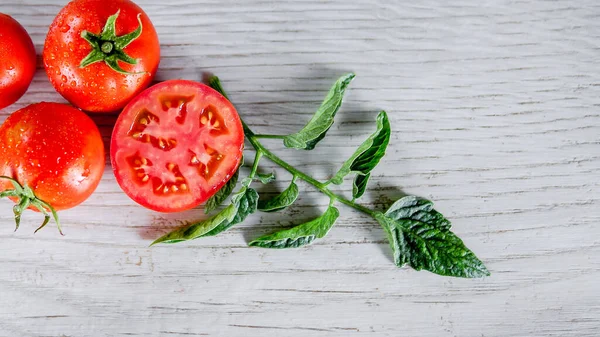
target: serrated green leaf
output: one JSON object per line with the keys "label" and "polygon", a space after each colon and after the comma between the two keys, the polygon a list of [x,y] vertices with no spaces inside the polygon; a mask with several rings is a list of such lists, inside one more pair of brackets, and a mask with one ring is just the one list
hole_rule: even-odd
{"label": "serrated green leaf", "polygon": [[266,174],[257,173],[255,179],[253,180],[258,181],[259,181],[264,184],[268,184],[276,180],[276,177],[274,173],[270,173]]}
{"label": "serrated green leaf", "polygon": [[488,276],[489,272],[481,261],[464,244],[460,238],[450,231],[450,222],[439,213],[433,209],[433,204],[428,200],[412,196],[408,196],[399,200],[391,206],[385,214],[377,212],[375,217],[385,230],[387,234],[393,251],[394,261],[398,268],[408,264],[416,270],[427,270],[440,275],[471,278]]}
{"label": "serrated green leaf", "polygon": [[257,208],[257,204],[259,197],[257,191],[251,188],[246,188],[243,194],[238,198],[236,198],[238,206],[238,210],[234,218],[230,221],[221,223],[210,231],[203,235],[203,237],[214,236],[225,231],[229,229],[235,225],[244,221],[247,216],[255,212]]}
{"label": "serrated green leaf", "polygon": [[356,175],[353,184],[353,200],[357,199],[363,196],[367,186],[369,178],[370,178],[370,173],[369,173],[365,175],[359,174]]}
{"label": "serrated green leaf", "polygon": [[259,200],[258,205],[258,210],[265,212],[273,212],[277,211],[282,210],[293,204],[299,196],[298,187],[293,180],[290,185],[283,191],[275,197],[271,199],[263,201],[264,200]]}
{"label": "serrated green leaf", "polygon": [[239,191],[233,195],[231,204],[210,218],[173,231],[154,241],[152,245],[159,243],[176,243],[195,239],[206,236],[212,236],[224,231],[236,224],[242,221],[250,214],[255,212],[258,199],[258,193],[252,188],[244,187]]}
{"label": "serrated green leaf", "polygon": [[154,245],[160,243],[174,243],[196,239],[209,232],[222,223],[231,221],[237,213],[237,205],[231,204],[218,213],[206,220],[196,223],[187,226],[173,231],[155,240],[151,245]]}
{"label": "serrated green leaf", "polygon": [[449,230],[451,227],[451,222],[433,208],[433,203],[426,199],[414,196],[406,196],[396,201],[386,212],[385,215],[393,220],[412,219],[424,222],[434,223],[443,230]]}
{"label": "serrated green leaf", "polygon": [[341,106],[346,88],[355,76],[355,74],[351,73],[340,77],[332,87],[322,104],[307,125],[299,132],[284,137],[283,142],[286,147],[305,150],[312,150],[320,140],[324,138],[327,132],[333,124],[335,116]]}
{"label": "serrated green leaf", "polygon": [[261,237],[249,243],[250,246],[262,247],[263,248],[275,248],[279,249],[288,248],[295,248],[312,243],[315,239],[325,237],[339,216],[339,210],[333,206],[330,206],[323,215],[315,219],[290,229],[281,231]]}
{"label": "serrated green leaf", "polygon": [[366,176],[375,168],[385,154],[388,145],[390,140],[391,130],[389,120],[385,111],[381,111],[377,117],[377,130],[367,138],[347,161],[342,166],[330,181],[330,182],[338,185],[342,183],[345,176],[353,172]]}
{"label": "serrated green leaf", "polygon": [[209,198],[205,205],[205,213],[207,214],[211,212],[217,208],[230,196],[234,189],[237,184],[239,175],[240,168],[239,167],[228,182],[218,191],[213,196]]}

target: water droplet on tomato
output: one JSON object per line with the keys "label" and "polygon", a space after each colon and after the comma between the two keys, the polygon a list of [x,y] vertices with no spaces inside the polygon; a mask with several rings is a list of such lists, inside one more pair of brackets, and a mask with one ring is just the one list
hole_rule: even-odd
{"label": "water droplet on tomato", "polygon": [[64,83],[68,82],[67,81],[67,77],[64,75],[61,76],[61,81]]}
{"label": "water droplet on tomato", "polygon": [[15,68],[13,64],[11,63],[10,62],[7,66],[7,70],[13,70]]}
{"label": "water droplet on tomato", "polygon": [[60,27],[60,31],[64,33],[68,32],[70,30],[70,26],[68,24],[64,24]]}

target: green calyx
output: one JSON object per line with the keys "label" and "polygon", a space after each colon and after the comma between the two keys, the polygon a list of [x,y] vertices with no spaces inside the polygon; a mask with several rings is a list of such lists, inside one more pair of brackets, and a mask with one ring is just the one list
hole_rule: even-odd
{"label": "green calyx", "polygon": [[134,73],[125,71],[117,62],[120,61],[130,64],[137,64],[138,61],[125,53],[124,48],[128,46],[133,41],[140,37],[142,30],[141,14],[138,14],[137,18],[139,25],[137,29],[130,33],[120,36],[116,36],[116,31],[115,24],[121,10],[108,18],[104,27],[100,35],[95,34],[88,31],[83,31],[81,37],[87,41],[92,47],[92,51],[80,62],[80,68],[83,68],[91,64],[104,61],[110,68],[119,73],[129,75],[134,74],[143,74],[146,72],[140,72]]}
{"label": "green calyx", "polygon": [[14,179],[6,176],[0,176],[0,179],[4,179],[8,180],[13,184],[14,189],[7,190],[0,192],[0,198],[9,197],[14,197],[20,199],[13,208],[16,226],[15,231],[19,228],[22,213],[28,208],[32,206],[39,210],[44,216],[44,220],[41,226],[35,230],[36,234],[41,229],[47,225],[50,220],[50,216],[49,211],[54,219],[54,220],[61,235],[63,235],[59,219],[56,210],[48,203],[38,198],[30,187],[26,185],[24,186]]}

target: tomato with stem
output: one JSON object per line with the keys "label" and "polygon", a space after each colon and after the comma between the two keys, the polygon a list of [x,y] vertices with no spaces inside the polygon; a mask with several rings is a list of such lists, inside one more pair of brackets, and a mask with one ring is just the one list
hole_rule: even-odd
{"label": "tomato with stem", "polygon": [[43,102],[28,106],[15,112],[7,118],[0,128],[0,197],[9,197],[18,203],[14,207],[15,219],[18,227],[22,212],[28,208],[42,212],[45,216],[44,226],[50,218],[48,212],[52,213],[58,225],[57,211],[74,207],[87,199],[99,184],[105,165],[104,147],[100,133],[93,120],[79,110],[64,104]]}
{"label": "tomato with stem", "polygon": [[119,110],[152,82],[158,68],[160,57],[160,48],[157,34],[149,18],[139,6],[128,0],[74,0],[65,6],[56,17],[50,27],[44,44],[43,59],[46,72],[55,89],[72,104],[84,110],[94,112],[110,112]]}
{"label": "tomato with stem", "polygon": [[242,156],[244,137],[242,124],[235,108],[228,100],[212,88],[200,83],[184,80],[169,80],[156,85],[143,92],[127,105],[117,120],[111,139],[111,161],[117,181],[126,194],[139,204],[156,211],[167,212],[175,212],[192,208],[205,201],[217,192],[233,175],[237,169]]}

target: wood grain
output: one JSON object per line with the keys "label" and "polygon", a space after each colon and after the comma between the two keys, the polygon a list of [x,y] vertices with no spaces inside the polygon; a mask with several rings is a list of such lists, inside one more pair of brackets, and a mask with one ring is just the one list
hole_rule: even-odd
{"label": "wood grain", "polygon": [[[329,236],[304,249],[273,251],[247,247],[245,242],[257,236],[310,218],[323,210],[326,200],[304,183],[298,204],[282,214],[257,214],[221,236],[175,246],[148,248],[149,241],[186,220],[203,218],[202,208],[176,215],[158,214],[138,207],[121,192],[108,166],[97,192],[80,207],[61,213],[67,236],[61,237],[51,229],[32,235],[39,218],[28,213],[20,231],[14,234],[9,201],[0,201],[0,336],[426,336],[600,336],[600,192],[600,4],[595,0],[560,1],[293,1],[139,0],[159,32],[163,56],[158,81],[173,78],[200,79],[205,71],[219,75],[244,119],[259,132],[286,133],[298,130],[310,117],[332,82],[347,70],[358,73],[330,135],[311,153],[286,150],[276,141],[266,142],[274,151],[320,179],[327,179],[374,128],[374,119],[380,108],[388,111],[394,131],[388,155],[373,174],[364,205],[381,209],[403,193],[420,195],[436,201],[436,207],[453,221],[455,232],[485,261],[493,276],[476,280],[451,279],[394,267],[382,230],[369,219],[346,208]],[[65,2],[50,0],[9,0],[0,2],[0,12],[11,14],[26,27],[40,53],[48,26]],[[47,81],[41,62],[30,91],[16,104],[0,112],[0,122],[16,109],[38,101],[63,101]],[[94,116],[107,141],[116,116]],[[278,183],[262,191],[270,194],[290,183],[290,177],[278,170]],[[349,194],[352,186],[345,184],[338,191]],[[275,168],[265,161],[265,172]]]}

